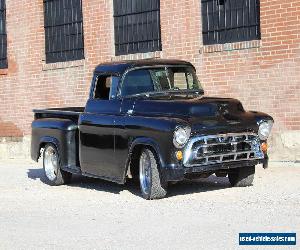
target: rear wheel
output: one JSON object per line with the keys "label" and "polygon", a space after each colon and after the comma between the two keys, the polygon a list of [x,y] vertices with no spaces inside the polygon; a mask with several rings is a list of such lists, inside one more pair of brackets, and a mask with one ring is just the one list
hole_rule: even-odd
{"label": "rear wheel", "polygon": [[70,182],[72,175],[71,173],[61,170],[60,163],[60,157],[58,152],[56,148],[53,144],[47,144],[45,147],[43,154],[43,166],[45,175],[50,185],[62,185]]}
{"label": "rear wheel", "polygon": [[233,187],[242,187],[251,186],[253,182],[254,178],[255,170],[255,166],[251,166],[247,167],[243,167],[235,169],[234,169],[229,173],[228,174],[229,181]]}
{"label": "rear wheel", "polygon": [[167,192],[167,186],[166,184],[160,176],[159,169],[159,163],[153,152],[149,149],[146,148],[142,150],[139,161],[139,173],[140,185],[142,196],[146,199],[158,199],[163,198],[166,196]]}

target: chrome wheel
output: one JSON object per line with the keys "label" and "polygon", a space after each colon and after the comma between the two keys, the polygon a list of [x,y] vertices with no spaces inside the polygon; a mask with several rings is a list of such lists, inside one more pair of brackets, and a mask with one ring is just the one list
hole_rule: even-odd
{"label": "chrome wheel", "polygon": [[151,161],[149,156],[147,153],[143,152],[140,158],[140,165],[139,163],[140,171],[139,170],[140,185],[142,190],[145,194],[149,194],[151,187]]}
{"label": "chrome wheel", "polygon": [[51,146],[47,146],[44,153],[44,165],[45,173],[47,177],[50,181],[54,181],[57,177],[58,169],[58,156],[55,149]]}

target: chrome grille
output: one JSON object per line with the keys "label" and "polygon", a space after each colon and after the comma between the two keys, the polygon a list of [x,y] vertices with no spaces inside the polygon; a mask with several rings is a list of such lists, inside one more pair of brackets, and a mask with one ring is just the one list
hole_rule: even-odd
{"label": "chrome grille", "polygon": [[260,143],[259,139],[257,135],[253,133],[241,133],[237,134],[225,134],[204,136],[200,136],[191,138],[186,147],[184,153],[184,162],[183,162],[186,167],[190,167],[198,165],[206,165],[227,162],[249,160],[262,159],[264,156],[260,148]]}

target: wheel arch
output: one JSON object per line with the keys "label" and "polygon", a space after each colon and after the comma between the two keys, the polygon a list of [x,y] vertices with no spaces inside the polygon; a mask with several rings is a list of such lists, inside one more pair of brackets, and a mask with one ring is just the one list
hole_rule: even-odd
{"label": "wheel arch", "polygon": [[126,164],[126,169],[124,179],[124,181],[129,168],[132,174],[135,171],[132,168],[138,169],[138,162],[139,156],[143,148],[149,148],[153,150],[159,162],[160,168],[162,168],[165,164],[165,162],[159,145],[154,139],[146,137],[141,137],[137,138],[130,144],[128,158]]}
{"label": "wheel arch", "polygon": [[54,145],[59,153],[60,151],[60,144],[58,139],[54,137],[50,136],[45,136],[41,137],[39,141],[39,145],[37,149],[35,160],[36,158],[36,162],[37,161],[41,155],[41,149],[43,149],[46,145],[50,143]]}

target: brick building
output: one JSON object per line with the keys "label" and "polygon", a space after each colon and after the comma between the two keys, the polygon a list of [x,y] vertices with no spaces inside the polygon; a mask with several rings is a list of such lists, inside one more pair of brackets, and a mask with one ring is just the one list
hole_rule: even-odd
{"label": "brick building", "polygon": [[240,99],[246,109],[263,111],[273,115],[275,122],[272,137],[271,157],[274,159],[299,160],[300,156],[300,11],[300,0],[136,0],[0,0],[0,158],[9,157],[20,157],[28,152],[33,108],[85,105],[93,69],[98,64],[105,61],[142,58],[176,58],[190,61],[196,66],[198,74],[207,95],[232,97]]}

